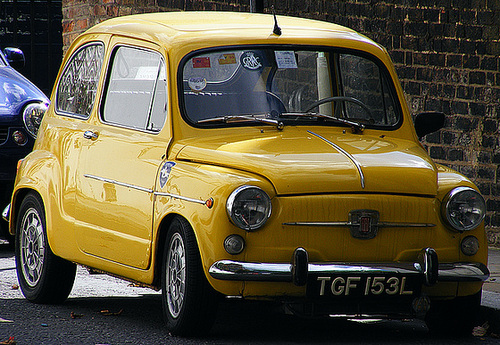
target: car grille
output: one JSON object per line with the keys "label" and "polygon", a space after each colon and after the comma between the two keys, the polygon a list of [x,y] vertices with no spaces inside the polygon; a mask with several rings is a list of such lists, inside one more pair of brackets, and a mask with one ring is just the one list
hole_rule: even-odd
{"label": "car grille", "polygon": [[8,134],[8,127],[0,127],[0,144],[2,144],[7,140]]}

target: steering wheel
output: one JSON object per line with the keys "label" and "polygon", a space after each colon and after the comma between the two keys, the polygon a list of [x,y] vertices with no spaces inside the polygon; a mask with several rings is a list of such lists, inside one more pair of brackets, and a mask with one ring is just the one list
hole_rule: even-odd
{"label": "steering wheel", "polygon": [[310,105],[305,111],[305,112],[309,112],[316,107],[322,104],[332,102],[350,102],[355,104],[359,106],[365,110],[368,114],[370,119],[373,119],[372,113],[369,107],[359,100],[353,97],[338,96],[335,96],[331,97],[327,97],[317,101]]}
{"label": "steering wheel", "polygon": [[286,107],[280,97],[273,93],[269,91],[266,91],[266,97],[268,102],[271,107],[271,110],[275,110],[280,114],[286,112],[287,112]]}

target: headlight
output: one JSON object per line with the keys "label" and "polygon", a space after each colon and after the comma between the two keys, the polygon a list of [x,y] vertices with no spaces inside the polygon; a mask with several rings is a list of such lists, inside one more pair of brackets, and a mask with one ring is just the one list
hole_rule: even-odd
{"label": "headlight", "polygon": [[43,103],[31,103],[24,108],[23,115],[23,119],[26,129],[30,135],[34,138],[36,138],[37,134],[39,128],[44,114],[48,108],[47,104]]}
{"label": "headlight", "polygon": [[257,230],[263,226],[271,214],[271,202],[269,196],[264,191],[257,187],[253,186],[241,186],[232,192],[227,201],[226,208],[229,217],[234,224],[242,229],[249,231]]}
{"label": "headlight", "polygon": [[467,187],[457,187],[448,193],[448,194],[443,201],[443,216],[452,228],[458,231],[465,231],[474,229],[481,223],[485,215],[486,207],[484,199],[478,192],[471,188]]}

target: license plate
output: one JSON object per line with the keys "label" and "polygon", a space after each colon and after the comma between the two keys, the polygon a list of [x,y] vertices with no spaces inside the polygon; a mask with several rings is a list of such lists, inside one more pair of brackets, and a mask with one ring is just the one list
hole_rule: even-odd
{"label": "license plate", "polygon": [[412,296],[419,293],[421,284],[420,279],[414,276],[391,275],[385,276],[376,276],[356,275],[342,276],[314,275],[309,277],[308,281],[307,292],[309,297],[324,298],[353,297],[376,297],[380,296],[387,297],[405,297]]}

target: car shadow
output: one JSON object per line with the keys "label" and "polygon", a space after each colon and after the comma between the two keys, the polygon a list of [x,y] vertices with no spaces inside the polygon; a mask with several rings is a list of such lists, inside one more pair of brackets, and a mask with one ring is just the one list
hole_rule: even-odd
{"label": "car shadow", "polygon": [[221,303],[212,331],[205,336],[196,338],[180,338],[171,336],[163,324],[161,305],[161,296],[157,294],[147,294],[136,297],[112,297],[70,298],[62,305],[36,305],[24,300],[0,301],[1,317],[15,322],[22,320],[22,334],[13,332],[19,341],[45,343],[25,330],[41,329],[45,332],[44,339],[50,339],[56,345],[61,334],[65,334],[69,344],[79,338],[84,343],[115,343],[164,344],[176,339],[175,344],[281,344],[289,343],[304,344],[323,344],[335,342],[362,343],[386,342],[407,343],[413,340],[418,343],[427,337],[427,328],[421,323],[416,322],[384,321],[363,324],[346,320],[306,319],[284,314],[273,304],[255,302],[229,301]]}
{"label": "car shadow", "polygon": [[0,239],[0,259],[3,258],[9,258],[14,256],[14,248],[11,244],[6,241],[5,241],[2,239]]}
{"label": "car shadow", "polygon": [[[402,344],[439,344],[452,342],[472,344],[489,344],[486,340],[471,337],[461,342],[454,339],[438,337],[430,335],[423,321],[369,320],[362,322],[343,319],[307,319],[285,314],[274,304],[258,302],[233,300],[221,302],[214,325],[210,333],[202,337],[194,338],[173,337],[164,326],[161,305],[161,294],[144,294],[133,297],[84,297],[70,298],[62,305],[41,305],[33,304],[23,299],[9,300],[0,300],[0,317],[12,321],[11,327],[19,343],[57,344],[70,343],[93,344],[103,343],[126,344],[260,344]],[[0,322],[0,334],[5,326]]]}
{"label": "car shadow", "polygon": [[[417,320],[372,320],[358,321],[342,319],[314,319],[285,314],[279,305],[267,302],[245,301],[234,299],[224,300],[220,303],[213,328],[206,336],[195,338],[182,338],[172,337],[164,325],[161,304],[161,294],[144,292],[133,297],[71,297],[59,305],[43,305],[33,304],[24,299],[4,300],[0,299],[0,318],[12,320],[12,324],[0,324],[0,335],[6,325],[15,331],[19,343],[34,343],[44,344],[73,343],[77,338],[79,344],[117,343],[165,344],[167,339],[175,340],[175,344],[257,344],[300,344],[363,343],[372,344],[376,343],[439,344],[446,340],[429,334],[424,322]],[[13,257],[13,251],[0,246],[0,259]],[[43,330],[43,339],[39,338],[33,330]],[[481,340],[471,337],[469,344]],[[64,333],[68,339],[64,339]]]}

